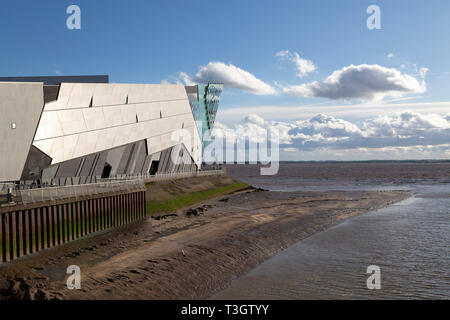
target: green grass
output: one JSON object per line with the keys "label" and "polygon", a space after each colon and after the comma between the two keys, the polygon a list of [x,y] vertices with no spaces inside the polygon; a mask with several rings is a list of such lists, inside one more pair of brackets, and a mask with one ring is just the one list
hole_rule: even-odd
{"label": "green grass", "polygon": [[174,211],[181,208],[187,207],[192,205],[209,199],[217,196],[225,194],[248,187],[248,185],[244,183],[237,183],[209,190],[196,192],[177,196],[167,201],[155,202],[146,203],[147,213],[151,214],[163,212],[167,212]]}

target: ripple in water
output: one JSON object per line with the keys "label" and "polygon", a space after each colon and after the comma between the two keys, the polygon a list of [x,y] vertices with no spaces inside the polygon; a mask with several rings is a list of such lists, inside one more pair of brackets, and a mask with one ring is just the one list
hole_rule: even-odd
{"label": "ripple in water", "polygon": [[[233,282],[229,288],[214,297],[216,299],[450,299],[450,259],[449,255],[450,233],[450,184],[414,186],[415,197],[389,207],[350,219],[324,232],[317,234],[290,247],[261,265],[248,274]],[[378,265],[381,269],[381,290],[368,290],[366,286],[367,275],[366,270],[369,265]]]}

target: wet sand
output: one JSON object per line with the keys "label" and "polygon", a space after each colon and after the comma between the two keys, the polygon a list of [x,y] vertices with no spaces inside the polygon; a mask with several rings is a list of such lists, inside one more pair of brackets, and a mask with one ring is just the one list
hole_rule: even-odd
{"label": "wet sand", "polygon": [[[289,246],[347,218],[389,205],[409,197],[409,193],[401,191],[374,192],[272,192],[257,190],[248,190],[205,202],[192,208],[188,216],[186,210],[181,210],[163,220],[148,219],[104,233],[95,235],[18,260],[0,267],[0,299],[203,299],[208,298],[227,287],[232,281]],[[71,265],[78,265],[81,269],[81,290],[69,290],[66,286],[66,268]]]}

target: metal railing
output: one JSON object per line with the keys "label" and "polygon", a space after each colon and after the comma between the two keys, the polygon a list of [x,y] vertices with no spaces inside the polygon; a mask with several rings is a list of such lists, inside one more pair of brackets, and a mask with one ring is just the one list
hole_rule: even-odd
{"label": "metal railing", "polygon": [[29,189],[17,191],[20,200],[23,204],[27,204],[31,203],[65,199],[113,192],[133,191],[134,190],[145,188],[145,182],[141,179],[132,179],[130,180],[112,181],[89,184],[77,185],[62,186],[45,188]]}
{"label": "metal railing", "polygon": [[14,189],[15,185],[14,183],[0,183],[0,194],[6,194],[10,188]]}
{"label": "metal railing", "polygon": [[58,200],[76,197],[115,192],[127,191],[144,188],[146,183],[162,181],[166,181],[201,176],[208,176],[221,175],[225,173],[224,169],[212,170],[171,173],[165,173],[153,175],[148,174],[128,175],[119,175],[105,179],[95,178],[100,182],[85,184],[74,184],[58,186],[36,186],[32,188],[19,188],[13,184],[0,184],[0,195],[6,197],[7,189],[13,187],[14,202],[26,204],[40,202]]}
{"label": "metal railing", "polygon": [[221,175],[226,172],[222,169],[218,170],[196,171],[187,172],[169,173],[165,173],[152,175],[148,174],[128,175],[117,175],[106,179],[102,179],[102,181],[126,181],[133,180],[137,179],[142,180],[146,183],[160,181],[167,181],[179,179],[195,177],[200,176],[208,176]]}
{"label": "metal railing", "polygon": [[8,202],[12,201],[13,197],[14,197],[18,194],[17,193],[15,189],[15,185],[12,183],[0,183],[0,205],[4,203],[8,203]]}

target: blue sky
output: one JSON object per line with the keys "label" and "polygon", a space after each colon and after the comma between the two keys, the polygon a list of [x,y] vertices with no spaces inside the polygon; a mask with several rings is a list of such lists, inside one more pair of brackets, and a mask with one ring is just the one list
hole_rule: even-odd
{"label": "blue sky", "polygon": [[[290,127],[282,158],[295,159],[399,158],[450,158],[449,148],[444,143],[449,136],[450,114],[450,42],[448,38],[450,31],[450,4],[449,0],[417,1],[373,1],[356,0],[334,1],[268,1],[264,0],[226,1],[115,1],[55,0],[35,1],[2,1],[0,28],[2,43],[0,66],[2,76],[40,75],[109,74],[111,82],[149,83],[195,81],[211,75],[230,82],[222,98],[218,121],[231,131],[253,126],[272,128],[277,120]],[[386,77],[383,86],[392,84],[392,73],[398,72],[395,82],[404,81],[397,90],[378,92],[379,83],[367,97],[347,91],[356,88],[355,80],[343,77],[337,98],[328,91],[336,89],[322,83],[330,75],[351,65],[364,67],[344,71],[348,76],[368,74],[372,77]],[[66,25],[66,7],[76,3],[81,9],[81,30],[67,30]],[[381,30],[368,30],[366,8],[374,4],[381,8]],[[361,139],[376,133],[366,131],[375,123],[393,130],[373,138],[385,138],[385,146]],[[345,127],[355,124],[362,132],[357,143],[344,145],[332,144],[329,138],[354,140]],[[321,118],[325,125],[315,126],[309,122],[295,125],[295,121],[309,121],[319,113],[333,118]],[[404,136],[425,137],[426,145],[414,139],[407,143],[397,143],[401,131]],[[300,77],[294,57],[313,66]],[[250,88],[235,79],[237,75],[253,76],[254,86]],[[340,123],[347,135],[328,131]],[[318,135],[325,139],[322,144],[317,145]],[[384,121],[372,122],[378,117],[387,117]],[[301,139],[292,132],[303,133]],[[406,113],[414,116],[400,116]]]}

